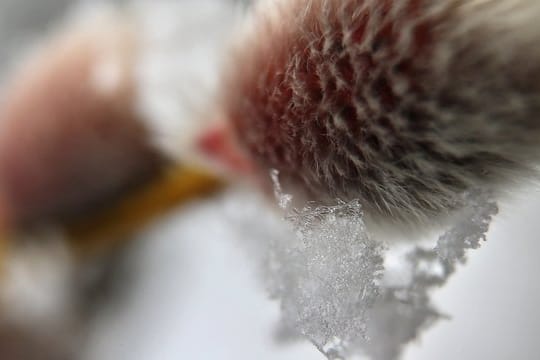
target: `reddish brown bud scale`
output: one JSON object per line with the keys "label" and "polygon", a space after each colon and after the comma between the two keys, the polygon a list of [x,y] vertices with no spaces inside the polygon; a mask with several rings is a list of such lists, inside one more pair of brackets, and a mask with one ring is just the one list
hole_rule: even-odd
{"label": "reddish brown bud scale", "polygon": [[[539,60],[539,55],[526,46],[531,39],[540,39],[540,32],[531,21],[502,22],[509,0],[480,2],[404,0],[294,0],[290,1],[263,1],[251,19],[252,23],[237,46],[226,77],[223,105],[238,140],[263,169],[275,168],[280,171],[283,181],[313,200],[327,201],[360,198],[370,214],[398,221],[424,220],[450,210],[455,204],[456,195],[473,187],[497,184],[508,180],[514,171],[527,169],[532,159],[538,156],[540,123],[536,118],[540,105],[540,89],[536,80],[540,74],[538,67],[532,64],[518,73],[509,73],[509,65],[526,58]],[[512,10],[538,13],[538,6],[528,0],[518,0]],[[510,35],[495,45],[489,42],[495,34],[504,30]]]}
{"label": "reddish brown bud scale", "polygon": [[242,152],[234,141],[232,141],[232,135],[229,128],[223,124],[219,124],[204,131],[196,140],[195,148],[203,154],[203,155],[215,162],[214,166],[224,166],[227,170],[231,170],[245,175],[253,172],[253,164]]}

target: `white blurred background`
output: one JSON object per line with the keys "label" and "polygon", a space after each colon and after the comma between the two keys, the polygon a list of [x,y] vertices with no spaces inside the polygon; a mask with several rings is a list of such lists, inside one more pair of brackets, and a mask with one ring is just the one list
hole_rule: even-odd
{"label": "white blurred background", "polygon": [[[141,236],[132,260],[138,264],[131,290],[97,322],[91,337],[86,359],[177,359],[182,358],[205,359],[325,359],[313,346],[304,341],[280,342],[276,341],[276,330],[279,320],[279,307],[276,302],[268,300],[255,271],[256,266],[247,255],[243,243],[257,239],[242,239],[225,215],[220,200],[212,200],[180,210]],[[538,235],[540,225],[536,219],[540,208],[540,193],[534,189],[517,203],[503,205],[482,248],[469,252],[469,262],[461,267],[445,288],[434,292],[434,303],[451,318],[437,323],[406,349],[403,358],[409,360],[504,359],[537,359],[540,355],[538,336],[540,332],[540,283],[536,277],[540,272],[540,264],[536,258],[540,250]]]}

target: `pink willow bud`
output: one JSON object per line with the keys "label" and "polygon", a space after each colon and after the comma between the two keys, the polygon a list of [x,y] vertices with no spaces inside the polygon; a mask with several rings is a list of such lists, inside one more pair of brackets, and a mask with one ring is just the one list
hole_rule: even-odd
{"label": "pink willow bud", "polygon": [[66,33],[51,43],[16,75],[7,88],[0,107],[0,228],[23,224],[74,217],[91,208],[98,207],[136,183],[154,175],[163,161],[150,144],[149,136],[134,108],[134,81],[132,73],[133,47],[130,30],[114,22],[103,24],[98,22],[94,28]]}

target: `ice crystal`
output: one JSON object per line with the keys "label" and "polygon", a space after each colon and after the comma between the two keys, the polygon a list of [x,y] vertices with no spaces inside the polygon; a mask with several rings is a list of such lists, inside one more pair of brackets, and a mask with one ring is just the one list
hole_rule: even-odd
{"label": "ice crystal", "polygon": [[370,341],[361,341],[356,345],[372,359],[387,360],[398,358],[404,345],[417,338],[421,332],[443,316],[432,304],[430,298],[430,291],[437,287],[443,287],[456,269],[456,265],[466,262],[466,250],[478,248],[486,236],[492,217],[498,212],[498,208],[489,191],[477,190],[466,193],[458,200],[460,209],[451,227],[438,240],[434,249],[426,249],[416,246],[405,256],[405,266],[410,273],[409,280],[406,284],[396,285],[385,283],[381,284],[381,295],[377,302],[369,311],[368,334]]}
{"label": "ice crystal", "polygon": [[[382,246],[370,238],[364,224],[361,204],[358,200],[347,203],[339,201],[336,206],[318,206],[310,203],[301,209],[289,209],[290,196],[282,193],[276,181],[276,193],[280,204],[287,211],[285,216],[295,235],[288,238],[276,238],[270,249],[269,267],[274,286],[271,290],[274,297],[280,299],[283,311],[283,317],[288,324],[313,342],[318,349],[331,359],[345,358],[349,344],[364,336],[366,332],[367,312],[375,301],[379,293],[378,281],[383,269]],[[277,173],[272,173],[273,180],[277,181]]]}
{"label": "ice crystal", "polygon": [[[399,358],[403,346],[418,337],[422,331],[441,318],[441,314],[431,303],[430,290],[443,286],[455,271],[457,264],[466,262],[466,250],[478,248],[488,229],[493,215],[499,210],[489,191],[472,191],[455,200],[457,211],[451,226],[438,240],[435,248],[427,249],[413,244],[410,250],[398,255],[400,261],[387,269],[383,277],[384,264],[388,264],[392,251],[384,252],[384,246],[370,237],[363,220],[362,206],[358,200],[347,203],[338,200],[336,206],[319,206],[315,204],[308,204],[300,210],[291,208],[292,196],[284,194],[279,182],[278,172],[271,173],[278,204],[285,212],[284,217],[290,225],[293,235],[273,237],[269,248],[267,262],[272,295],[280,300],[285,323],[306,337],[323,353],[330,359],[344,359],[358,353],[376,360],[389,360]],[[398,282],[389,280],[391,271],[408,274],[405,281]]]}

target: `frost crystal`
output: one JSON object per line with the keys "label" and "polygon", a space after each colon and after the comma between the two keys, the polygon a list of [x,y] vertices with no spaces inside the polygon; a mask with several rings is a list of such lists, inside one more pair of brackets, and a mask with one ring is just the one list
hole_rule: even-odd
{"label": "frost crystal", "polygon": [[[273,295],[281,301],[285,322],[312,341],[318,349],[331,359],[344,358],[349,344],[364,336],[366,332],[367,312],[375,301],[379,293],[377,284],[383,268],[382,246],[369,238],[366,230],[359,200],[348,203],[340,202],[335,206],[317,206],[309,204],[301,210],[287,210],[286,218],[291,225],[295,235],[290,238],[276,238],[270,249],[269,267],[274,285],[271,290]],[[280,203],[286,210],[291,198],[281,193],[281,189],[276,184],[276,192]],[[273,173],[273,179],[277,181],[277,174]]]}
{"label": "frost crystal", "polygon": [[481,240],[484,240],[493,216],[498,213],[498,208],[492,197],[490,192],[478,190],[466,194],[458,201],[461,208],[451,228],[438,238],[436,247],[432,249],[425,249],[416,247],[406,255],[405,260],[410,276],[409,281],[405,284],[397,286],[382,282],[380,297],[369,313],[368,334],[370,341],[359,342],[357,346],[372,359],[387,360],[398,358],[404,345],[417,338],[421,332],[443,316],[431,304],[429,293],[432,289],[443,286],[454,272],[458,263],[464,263],[466,259],[466,250],[479,248]]}
{"label": "frost crystal", "polygon": [[[418,337],[421,332],[443,316],[431,303],[429,291],[445,284],[455,270],[457,264],[466,262],[466,249],[478,248],[488,229],[493,215],[499,211],[489,191],[473,191],[456,200],[458,211],[453,224],[438,240],[437,245],[430,250],[415,246],[407,252],[398,255],[399,261],[391,264],[392,249],[385,253],[382,245],[370,238],[366,229],[359,200],[346,203],[340,201],[334,206],[319,206],[309,204],[301,210],[291,209],[292,197],[283,193],[279,184],[277,172],[271,172],[279,205],[286,211],[285,217],[294,232],[293,236],[272,237],[267,262],[272,295],[281,301],[284,320],[288,326],[299,332],[312,341],[316,347],[330,359],[350,358],[354,354],[361,354],[371,359],[388,360],[399,358],[403,346]],[[391,272],[403,274],[407,272],[406,280],[397,283],[391,280]],[[387,268],[383,278],[383,263]]]}

